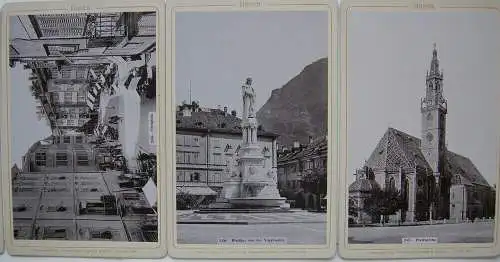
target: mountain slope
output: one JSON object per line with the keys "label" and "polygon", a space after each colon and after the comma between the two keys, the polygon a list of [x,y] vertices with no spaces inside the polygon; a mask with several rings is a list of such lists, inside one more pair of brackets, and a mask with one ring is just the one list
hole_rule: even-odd
{"label": "mountain slope", "polygon": [[327,58],[322,58],[305,67],[301,72],[282,87],[278,89],[273,90],[270,97],[257,113],[257,118],[264,130],[279,134],[278,143],[285,145],[291,145],[294,141],[298,141],[302,143],[307,143],[310,136],[315,137],[326,134],[327,130],[327,120],[328,102],[327,98],[328,90],[328,62]]}

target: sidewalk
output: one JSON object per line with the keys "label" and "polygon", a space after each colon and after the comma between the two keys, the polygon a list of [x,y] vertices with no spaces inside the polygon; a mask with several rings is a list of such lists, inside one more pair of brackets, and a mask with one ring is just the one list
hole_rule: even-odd
{"label": "sidewalk", "polygon": [[260,224],[278,224],[301,223],[327,223],[326,214],[322,213],[313,213],[300,210],[302,211],[293,211],[289,213],[227,213],[205,214],[196,214],[191,211],[177,211],[177,224],[237,224],[241,225]]}

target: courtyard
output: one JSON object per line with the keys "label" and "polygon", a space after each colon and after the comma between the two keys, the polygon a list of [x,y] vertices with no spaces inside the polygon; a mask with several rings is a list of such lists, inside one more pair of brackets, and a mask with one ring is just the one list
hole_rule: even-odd
{"label": "courtyard", "polygon": [[377,227],[366,227],[348,228],[349,244],[391,244],[402,243],[402,238],[420,238],[433,237],[437,238],[438,243],[486,243],[493,242],[494,238],[494,222],[478,222],[474,223],[446,224],[411,226]]}
{"label": "courtyard", "polygon": [[288,213],[233,213],[211,214],[197,214],[192,211],[178,211],[177,219],[177,243],[182,244],[217,244],[222,239],[230,241],[233,239],[245,241],[252,239],[257,241],[268,238],[280,239],[282,244],[322,245],[320,244],[326,244],[326,236],[327,228],[326,213],[317,213],[298,210]]}

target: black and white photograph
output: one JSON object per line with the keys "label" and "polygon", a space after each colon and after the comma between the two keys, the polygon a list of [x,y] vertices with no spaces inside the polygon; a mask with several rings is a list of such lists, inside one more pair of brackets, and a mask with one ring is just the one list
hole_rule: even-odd
{"label": "black and white photograph", "polygon": [[233,245],[326,245],[330,229],[327,204],[328,181],[331,177],[327,174],[328,138],[329,34],[329,11],[268,11],[198,12],[184,11],[175,13],[175,58],[176,162],[176,244]]}
{"label": "black and white photograph", "polygon": [[499,174],[499,120],[496,116],[500,111],[498,100],[500,94],[498,73],[500,37],[498,30],[500,15],[494,10],[461,10],[422,12],[396,11],[387,12],[358,10],[349,13],[346,46],[347,133],[347,177],[348,187],[346,199],[347,240],[349,244],[429,244],[458,243],[493,244],[495,240],[495,224],[496,190]]}
{"label": "black and white photograph", "polygon": [[156,83],[156,12],[90,12],[56,13],[52,11],[25,15],[12,15],[8,16],[9,38],[9,92],[10,142],[12,209],[13,223],[11,235],[15,240],[55,240],[86,241],[141,242],[158,242],[157,186]]}

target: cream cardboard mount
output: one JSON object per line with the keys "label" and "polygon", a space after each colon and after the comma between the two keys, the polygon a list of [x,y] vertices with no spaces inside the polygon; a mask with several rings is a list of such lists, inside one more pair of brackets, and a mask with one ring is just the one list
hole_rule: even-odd
{"label": "cream cardboard mount", "polygon": [[[225,164],[220,189],[215,193],[205,188],[216,200],[198,210],[181,210],[182,201],[168,201],[169,227],[168,231],[169,255],[175,258],[327,258],[334,256],[336,244],[336,201],[330,201],[337,192],[334,165],[336,157],[335,150],[327,150],[325,162],[327,197],[323,196],[326,201],[326,212],[322,214],[304,212],[291,207],[279,190],[276,151],[276,141],[266,140],[257,118],[256,97],[265,96],[259,84],[260,77],[247,75],[234,82],[234,88],[242,91],[231,98],[238,110],[242,110],[241,116],[224,114],[224,118],[236,120],[228,121],[227,128],[233,130],[223,142],[227,150],[226,155],[232,154],[221,161]],[[199,142],[200,147],[217,143],[218,136],[210,134],[227,127],[216,123],[204,123],[200,131],[187,131],[187,125],[209,113],[208,109],[202,109],[205,101],[200,101],[200,109],[192,109],[192,103],[180,105],[176,93],[185,93],[184,80],[177,77],[187,74],[179,61],[185,62],[185,49],[177,44],[183,41],[182,36],[197,33],[185,31],[187,21],[214,21],[206,18],[218,15],[228,24],[237,24],[236,20],[245,17],[243,24],[260,16],[265,16],[279,24],[282,16],[304,13],[326,18],[321,26],[324,36],[311,41],[327,41],[328,47],[324,54],[327,68],[324,72],[327,83],[327,112],[325,116],[328,148],[334,148],[336,135],[333,124],[336,79],[337,35],[337,10],[335,1],[167,1],[167,57],[173,58],[169,63],[167,86],[173,87],[167,99],[168,107],[173,110],[167,125],[177,126],[177,130],[167,137],[185,137],[209,142]],[[305,240],[298,244],[293,243],[293,237],[285,238],[282,231],[257,229],[251,234],[241,229],[243,224],[262,228],[271,227],[275,229],[301,225],[299,219],[310,222],[326,238],[324,243],[319,244]],[[186,186],[180,175],[186,168],[186,163],[169,164],[169,173],[178,175],[169,177],[169,199],[177,199],[196,186],[194,182]],[[169,139],[167,147],[171,155],[186,148]],[[206,226],[206,232],[197,238],[187,236],[192,228],[202,229]],[[228,44],[233,49],[246,53],[259,52],[256,48],[244,50],[231,40]],[[221,39],[226,37],[240,39],[237,34],[221,28]],[[202,96],[226,92],[215,85]],[[259,39],[258,32],[248,31],[247,39]],[[209,48],[215,40],[211,38],[202,40]],[[213,227],[224,228],[220,233],[214,234]],[[225,63],[221,63],[221,72],[230,72],[231,68],[222,69]],[[266,64],[266,58],[273,62],[274,57],[265,57],[261,63]],[[205,127],[213,131],[201,136]],[[242,66],[248,73],[257,69]],[[201,72],[190,72],[190,76],[194,78]],[[216,52],[204,47],[203,52]],[[208,161],[209,170],[215,165]],[[234,63],[241,63],[241,59],[235,59]],[[195,47],[188,53],[196,53]],[[281,48],[275,45],[268,48]],[[215,225],[220,222],[226,225]]]}
{"label": "cream cardboard mount", "polygon": [[[466,44],[469,39],[475,39],[475,43],[498,42],[498,31],[487,29],[499,16],[500,1],[368,1],[346,0],[341,3],[341,88],[339,123],[340,136],[339,155],[340,203],[344,204],[339,210],[339,255],[346,259],[495,257],[499,252],[498,206],[499,194],[494,185],[498,183],[498,119],[483,117],[485,124],[466,123],[467,116],[461,113],[464,106],[470,108],[468,89],[467,82],[480,75],[484,83],[475,89],[476,95],[484,97],[473,107],[496,111],[496,99],[488,101],[488,97],[498,97],[498,74],[472,65],[470,60],[476,58],[487,68],[500,62],[497,56],[489,56],[498,45],[482,46],[474,58],[454,55],[458,50],[475,49]],[[461,24],[467,24],[471,28],[455,35]],[[372,79],[369,85],[362,84],[361,76]],[[408,116],[404,121],[398,120],[398,114]],[[384,135],[374,134],[374,130],[385,131]],[[376,37],[370,34],[374,28],[378,28]],[[477,125],[481,127],[480,135],[475,135]],[[461,75],[460,70],[467,70],[467,76]],[[411,127],[410,122],[419,124]],[[411,119],[412,114],[419,118]]]}
{"label": "cream cardboard mount", "polygon": [[[2,6],[1,27],[2,50],[1,55],[1,165],[6,247],[10,255],[136,258],[159,258],[166,255],[166,164],[166,150],[158,145],[165,144],[165,104],[159,97],[165,97],[165,2],[156,0],[136,1],[91,1],[27,2],[7,3]],[[28,124],[24,128],[15,123],[32,116],[28,123],[39,122],[38,128]],[[23,139],[15,138],[22,133]]]}

